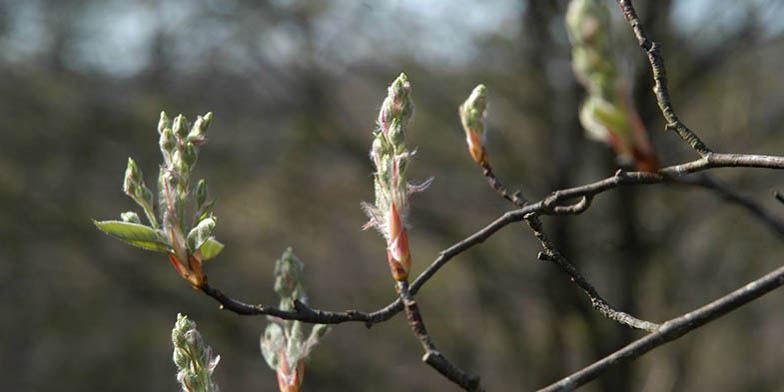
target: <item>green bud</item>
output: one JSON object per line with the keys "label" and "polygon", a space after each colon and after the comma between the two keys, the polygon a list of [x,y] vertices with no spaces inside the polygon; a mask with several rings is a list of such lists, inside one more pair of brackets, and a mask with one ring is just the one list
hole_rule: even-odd
{"label": "green bud", "polygon": [[398,147],[402,146],[405,141],[405,131],[404,124],[402,124],[398,118],[393,118],[390,125],[389,130],[389,140],[391,144],[397,148]]}
{"label": "green bud", "polygon": [[301,273],[304,268],[304,263],[294,255],[291,247],[289,247],[276,262],[274,272],[275,277],[274,290],[281,298],[298,299],[297,297],[293,297],[295,291],[300,284],[299,279]]}
{"label": "green bud", "polygon": [[173,361],[177,367],[181,368],[185,368],[188,364],[190,358],[185,350],[176,346],[173,353]]}
{"label": "green bud", "polygon": [[173,120],[172,129],[175,135],[183,140],[187,136],[188,130],[187,120],[181,113]]}
{"label": "green bud", "polygon": [[132,211],[128,211],[121,214],[121,219],[123,222],[127,222],[132,223],[141,224],[141,221],[139,217],[136,213]]}
{"label": "green bud", "polygon": [[411,87],[407,77],[404,73],[401,73],[390,86],[388,92],[388,96],[392,101],[394,116],[399,118],[401,122],[405,124],[413,113],[414,108],[413,101],[410,95]]}
{"label": "green bud", "polygon": [[482,83],[474,88],[472,92],[463,104],[459,107],[461,122],[466,131],[467,132],[471,131],[482,137],[485,131],[484,120],[486,115],[487,101],[487,89]]}
{"label": "green bud", "polygon": [[158,125],[158,133],[162,133],[164,129],[170,127],[171,123],[168,117],[164,111],[162,111],[160,115],[160,119]]}
{"label": "green bud", "polygon": [[162,130],[160,139],[159,140],[159,144],[161,151],[165,154],[171,154],[176,146],[177,142],[172,129],[167,127]]}
{"label": "green bud", "polygon": [[203,117],[199,115],[194,123],[190,132],[188,136],[188,140],[194,143],[198,144],[204,142],[207,129],[212,118],[212,113],[210,112]]}
{"label": "green bud", "polygon": [[174,347],[172,359],[178,369],[177,379],[183,385],[183,391],[200,391],[209,392],[218,390],[217,386],[212,380],[212,374],[220,359],[219,355],[213,358],[212,349],[204,343],[201,336],[196,328],[196,324],[183,315],[178,314],[178,318],[172,331],[172,340]]}
{"label": "green bud", "polygon": [[185,145],[182,151],[182,161],[185,165],[188,171],[191,171],[195,165],[198,157],[198,150],[192,143],[188,142]]}
{"label": "green bud", "polygon": [[205,179],[200,179],[197,185],[196,190],[196,196],[197,210],[201,210],[205,203],[207,199],[208,192],[207,183]]}
{"label": "green bud", "polygon": [[154,198],[152,191],[143,184],[142,184],[138,194],[147,206],[151,207],[153,204],[153,196]]}
{"label": "green bud", "polygon": [[124,186],[127,190],[128,184],[134,183],[138,183],[142,181],[142,175],[141,171],[138,167],[133,159],[129,157],[125,175]]}

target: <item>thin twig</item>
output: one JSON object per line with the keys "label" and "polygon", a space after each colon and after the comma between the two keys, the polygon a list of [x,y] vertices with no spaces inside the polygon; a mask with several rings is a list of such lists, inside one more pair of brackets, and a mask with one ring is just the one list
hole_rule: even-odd
{"label": "thin twig", "polygon": [[409,290],[408,283],[404,281],[398,281],[396,287],[404,306],[408,322],[414,334],[419,340],[425,352],[422,360],[447,378],[467,391],[481,391],[479,384],[480,380],[478,376],[468,374],[452,363],[441,354],[436,347],[427,331],[417,304]]}
{"label": "thin twig", "polygon": [[[636,318],[624,312],[616,310],[599,295],[597,291],[582,275],[577,268],[564,257],[555,247],[543,231],[541,221],[535,213],[529,213],[524,219],[542,245],[544,252],[540,252],[538,256],[540,260],[552,262],[569,276],[574,283],[584,291],[589,298],[593,307],[606,317],[623,325],[648,331],[652,331],[658,328],[658,324]],[[493,172],[489,160],[484,160],[481,165],[483,172],[492,188],[505,198],[518,206],[524,205],[524,199],[518,197],[520,191],[511,194]],[[572,205],[564,206],[556,206],[551,210],[556,214],[578,214],[590,207],[592,196],[583,196],[580,201]]]}
{"label": "thin twig", "polygon": [[645,52],[652,69],[654,84],[653,90],[655,94],[660,109],[667,123],[665,128],[668,130],[675,130],[681,138],[685,141],[697,152],[702,156],[708,155],[711,151],[699,138],[696,134],[680,121],[672,106],[667,87],[667,81],[665,68],[663,59],[660,53],[659,46],[656,42],[651,41],[647,36],[632,4],[631,0],[617,0],[618,3],[625,17],[629,23],[640,46]]}
{"label": "thin twig", "polygon": [[693,178],[691,177],[678,178],[675,182],[682,184],[694,185],[702,187],[713,191],[723,199],[727,201],[738,205],[746,209],[753,215],[758,218],[772,230],[778,234],[784,236],[784,223],[752,199],[741,194],[730,187],[716,180],[707,174],[703,174]]}
{"label": "thin twig", "polygon": [[353,310],[338,312],[314,309],[299,301],[295,301],[295,310],[287,311],[274,307],[261,305],[251,305],[226,296],[223,292],[211,286],[205,281],[201,288],[204,293],[221,303],[221,309],[225,309],[241,315],[266,315],[288,320],[297,320],[311,323],[334,324],[351,321],[364,322],[369,327],[373,324],[388,320],[401,310],[394,307],[389,307],[373,313],[366,313]]}
{"label": "thin twig", "polygon": [[754,300],[784,284],[784,265],[762,277],[716,300],[693,311],[672,319],[662,324],[658,330],[639,339],[598,361],[548,386],[538,391],[542,392],[570,391],[598,377],[602,372],[619,363],[636,359],[654,348],[676,339],[695,329],[700,327]]}
{"label": "thin twig", "polygon": [[589,298],[593,307],[597,310],[604,316],[621,324],[634,328],[651,332],[659,328],[658,324],[636,318],[624,312],[616,310],[603,299],[596,290],[581,274],[574,265],[567,260],[552,244],[542,229],[541,221],[534,213],[525,219],[537,238],[542,244],[544,251],[539,253],[538,258],[545,261],[551,261],[570,276],[571,280],[584,291]]}

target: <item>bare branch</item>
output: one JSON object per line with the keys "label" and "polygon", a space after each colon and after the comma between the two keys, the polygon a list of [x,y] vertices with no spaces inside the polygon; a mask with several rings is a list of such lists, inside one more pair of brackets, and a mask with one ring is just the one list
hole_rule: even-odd
{"label": "bare branch", "polygon": [[695,329],[700,327],[754,300],[784,284],[784,265],[762,277],[716,300],[693,311],[663,323],[658,330],[641,338],[598,361],[538,391],[543,392],[570,391],[598,377],[602,372],[619,363],[636,359],[654,348],[676,339]]}
{"label": "bare branch", "polygon": [[695,178],[678,178],[675,182],[683,184],[694,185],[702,187],[713,191],[722,198],[727,201],[738,205],[746,209],[753,215],[758,218],[772,230],[778,234],[784,236],[784,223],[753,200],[739,193],[728,186],[705,174],[701,174]]}
{"label": "bare branch", "polygon": [[540,219],[532,214],[525,219],[537,238],[541,243],[544,249],[538,256],[539,260],[551,261],[571,277],[571,280],[584,291],[589,298],[593,307],[597,310],[604,316],[621,324],[634,328],[651,332],[659,328],[659,325],[648,321],[638,319],[624,312],[616,310],[601,297],[596,290],[581,274],[574,265],[569,262],[552,244],[543,231]]}
{"label": "bare branch", "polygon": [[[544,252],[540,252],[538,256],[540,260],[552,262],[570,276],[571,280],[584,291],[589,298],[593,307],[606,317],[619,323],[633,328],[652,331],[658,328],[658,324],[636,318],[624,312],[617,311],[602,298],[595,289],[581,274],[573,264],[568,261],[555,247],[543,231],[541,221],[535,213],[529,213],[524,219],[542,245]],[[510,193],[495,175],[487,158],[480,163],[489,185],[502,196],[516,205],[524,205],[524,200],[518,196],[521,192]],[[585,195],[576,204],[565,206],[556,206],[551,210],[555,214],[579,214],[588,209],[593,195]]]}
{"label": "bare branch", "polygon": [[390,307],[371,313],[366,313],[353,310],[342,312],[337,312],[314,309],[299,301],[295,301],[295,311],[286,311],[270,306],[248,304],[229,297],[219,290],[211,286],[205,281],[201,288],[204,293],[221,303],[221,309],[229,310],[240,315],[267,315],[289,320],[297,320],[311,323],[334,324],[351,321],[364,322],[369,328],[373,324],[388,320],[401,310],[396,306]]}
{"label": "bare branch", "polygon": [[[655,173],[618,171],[613,176],[591,183],[576,187],[555,191],[543,199],[531,204],[525,204],[522,208],[506,212],[494,221],[465,239],[440,252],[439,256],[411,283],[409,290],[412,296],[442,267],[455,256],[483,242],[499,230],[511,223],[524,220],[527,214],[551,215],[556,214],[555,208],[570,200],[586,197],[590,199],[596,195],[623,185],[626,186],[662,183],[687,174],[724,167],[749,167],[779,169],[784,169],[784,157],[760,155],[728,154],[712,153],[700,159],[682,164],[663,168]],[[317,323],[332,324],[347,322],[365,322],[367,326],[388,320],[403,309],[403,303],[399,298],[383,308],[371,313],[367,313],[351,310],[340,312],[324,311],[310,308],[303,304],[294,311],[283,311],[274,307],[247,304],[229,297],[205,283],[201,291],[220,302],[223,308],[241,315],[269,315],[281,318]]]}
{"label": "bare branch", "polygon": [[667,86],[667,81],[663,58],[661,57],[658,44],[650,40],[647,36],[632,4],[631,0],[617,0],[618,3],[625,17],[631,26],[635,36],[639,44],[645,52],[652,69],[654,84],[653,90],[656,96],[657,101],[661,111],[667,123],[666,130],[673,130],[697,152],[702,156],[708,155],[711,151],[699,138],[696,134],[680,121],[673,108],[671,103]]}

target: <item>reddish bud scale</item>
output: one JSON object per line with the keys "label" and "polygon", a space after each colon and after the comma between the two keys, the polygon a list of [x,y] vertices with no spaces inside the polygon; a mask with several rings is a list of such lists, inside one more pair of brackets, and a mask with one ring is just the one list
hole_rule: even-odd
{"label": "reddish bud scale", "polygon": [[204,278],[201,266],[201,260],[191,255],[188,258],[188,269],[186,269],[184,265],[174,253],[169,253],[168,257],[171,263],[180,276],[191,284],[192,288],[197,290],[201,288],[204,282]]}
{"label": "reddish bud scale", "polygon": [[406,281],[408,278],[408,273],[410,269],[411,260],[406,230],[403,226],[399,215],[396,208],[395,203],[392,203],[388,219],[389,229],[389,237],[387,251],[388,261],[393,278],[397,281]]}
{"label": "reddish bud scale", "polygon": [[280,392],[299,392],[304,376],[304,359],[300,359],[297,363],[296,369],[292,373],[285,354],[285,350],[281,347],[280,354],[280,366],[277,370],[277,376]]}
{"label": "reddish bud scale", "polygon": [[474,131],[470,131],[466,133],[466,141],[468,145],[470,154],[475,161],[480,164],[486,162],[486,151],[479,137]]}

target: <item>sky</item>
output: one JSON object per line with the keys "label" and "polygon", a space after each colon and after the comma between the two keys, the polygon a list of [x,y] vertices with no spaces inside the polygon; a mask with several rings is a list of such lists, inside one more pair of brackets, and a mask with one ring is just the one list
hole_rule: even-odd
{"label": "sky", "polygon": [[[236,45],[235,39],[248,29],[263,31],[263,38],[253,48],[265,58],[284,65],[309,50],[319,53],[316,57],[326,67],[338,67],[376,57],[379,50],[408,57],[411,53],[420,62],[458,67],[475,58],[481,41],[477,37],[497,36],[512,40],[519,34],[521,5],[514,1],[488,0],[481,2],[462,0],[429,0],[426,7],[416,0],[369,1],[341,0],[319,3],[323,9],[313,25],[314,48],[308,48],[301,31],[290,21],[271,19],[260,20],[258,14],[237,12],[241,3],[235,0],[207,0],[199,2],[172,0],[164,2],[111,0],[99,2],[60,2],[0,0],[0,14],[7,23],[0,32],[1,62],[24,64],[34,60],[52,44],[52,29],[75,14],[79,19],[74,37],[67,45],[66,66],[78,72],[95,72],[115,77],[132,77],[144,69],[150,59],[149,42],[159,32],[175,38],[171,49],[181,71],[201,65],[207,52],[216,53],[238,72],[253,64],[248,48]],[[681,0],[675,2],[671,16],[673,25],[709,45],[720,44],[723,36],[738,28],[748,10],[758,11],[765,35],[772,36],[781,35],[784,28],[784,2],[772,0]],[[297,7],[299,2],[291,0],[274,0],[272,4],[283,9]],[[77,4],[70,8],[64,4]]]}

